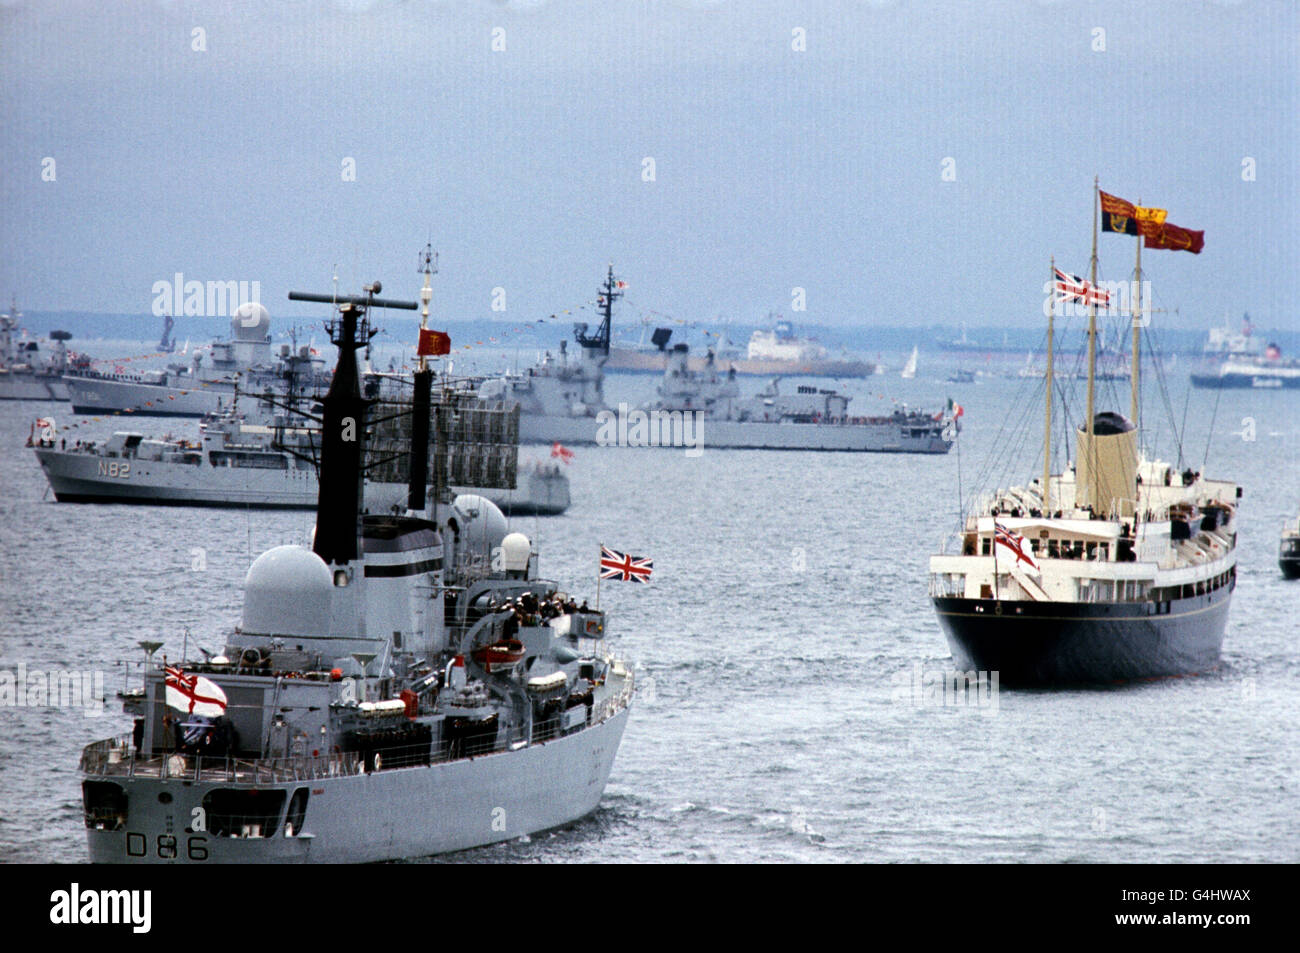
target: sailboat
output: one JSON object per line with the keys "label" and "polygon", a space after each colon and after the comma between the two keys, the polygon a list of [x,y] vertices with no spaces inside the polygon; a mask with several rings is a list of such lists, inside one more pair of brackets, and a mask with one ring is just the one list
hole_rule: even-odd
{"label": "sailboat", "polygon": [[[1043,473],[1028,484],[999,490],[965,512],[954,552],[943,552],[930,558],[930,595],[957,667],[999,673],[1003,685],[1054,685],[1092,683],[1203,672],[1217,665],[1236,576],[1236,507],[1242,491],[1233,481],[1212,479],[1139,454],[1141,295],[1134,295],[1130,414],[1096,409],[1097,305],[1107,303],[1097,284],[1097,204],[1122,209],[1127,217],[1111,211],[1105,230],[1138,235],[1136,288],[1141,288],[1141,247],[1200,249],[1166,240],[1162,210],[1143,210],[1099,191],[1095,182],[1090,283],[1073,282],[1074,298],[1089,305],[1087,393],[1085,419],[1074,429],[1075,462],[1052,474],[1053,386],[1044,386]],[[1046,382],[1053,382],[1055,295],[1048,317]],[[1159,231],[1143,222],[1140,212],[1160,213]],[[1052,274],[1057,292],[1062,288],[1053,259]],[[1177,237],[1187,232],[1168,226]]]}
{"label": "sailboat", "polygon": [[902,379],[911,379],[915,378],[917,368],[918,354],[918,349],[915,345],[904,367],[901,372]]}

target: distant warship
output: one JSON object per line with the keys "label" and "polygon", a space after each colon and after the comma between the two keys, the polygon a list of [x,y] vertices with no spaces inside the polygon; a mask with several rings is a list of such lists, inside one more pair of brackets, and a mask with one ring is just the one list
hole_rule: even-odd
{"label": "distant warship", "polygon": [[504,432],[504,408],[465,415],[431,395],[432,371],[421,362],[406,420],[409,497],[404,515],[362,515],[362,463],[370,427],[399,412],[361,395],[356,353],[371,337],[368,308],[416,306],[377,298],[378,282],[359,297],[290,294],[295,299],[338,303],[338,320],[329,327],[340,358],[323,409],[318,509],[312,546],[277,546],[255,560],[245,579],[243,618],[221,651],[203,660],[154,663],[157,642],[141,642],[147,656],[141,681],[125,693],[124,708],[136,719],[133,733],[89,744],[80,758],[85,823],[91,861],[157,863],[356,862],[416,857],[513,839],[573,822],[597,808],[626,724],[633,687],[633,672],[603,650],[607,620],[537,575],[537,556],[526,536],[509,532],[499,509],[481,497],[451,497],[442,480],[426,500],[427,454],[438,464],[459,456],[499,459],[502,447],[480,435]]}
{"label": "distant warship", "polygon": [[132,372],[105,372],[86,367],[70,369],[64,378],[74,414],[136,413],[145,416],[201,417],[227,409],[237,387],[242,391],[257,393],[269,390],[286,394],[292,389],[307,394],[321,394],[330,381],[322,360],[311,354],[310,346],[283,344],[274,355],[269,332],[270,318],[264,305],[249,301],[237,307],[231,318],[231,339],[210,344],[210,366],[204,366],[202,351],[196,351],[189,367],[173,363],[164,370]]}
{"label": "distant warship", "polygon": [[61,377],[72,362],[65,343],[72,337],[68,332],[56,330],[50,334],[51,350],[48,356],[42,353],[39,342],[28,337],[20,322],[22,317],[14,302],[7,314],[0,315],[0,400],[68,400],[68,391]]}
{"label": "distant warship", "polygon": [[[151,440],[138,431],[117,431],[104,442],[77,441],[70,447],[50,434],[29,441],[58,502],[314,509],[318,498],[316,471],[320,449],[319,429],[292,425],[283,415],[269,425],[249,424],[237,407],[201,422],[198,441],[169,436]],[[507,515],[558,515],[570,505],[569,480],[556,463],[518,461],[516,478],[506,487],[453,485],[453,493],[485,496]],[[369,514],[405,510],[406,488],[402,482],[381,482],[366,472],[362,509]],[[443,400],[470,412],[483,404],[469,392],[446,392]],[[374,451],[368,454],[368,464],[376,463]]]}
{"label": "distant warship", "polygon": [[[631,411],[652,423],[658,435],[665,428],[673,431],[671,438],[644,443],[648,446],[682,446],[681,436],[694,425],[705,446],[716,449],[758,448],[767,449],[947,453],[958,433],[960,409],[951,403],[937,412],[899,410],[887,416],[851,416],[847,411],[849,395],[804,385],[785,395],[776,380],[754,397],[741,398],[734,368],[721,372],[710,352],[701,371],[691,370],[688,345],[679,344],[665,351],[664,372],[657,403]],[[576,324],[573,335],[580,351],[572,357],[563,341],[558,358],[550,356],[525,373],[486,380],[479,387],[480,398],[520,402],[520,442],[596,444],[615,442],[610,430],[617,430],[620,444],[627,428],[621,412],[606,405],[603,387],[603,368],[609,355],[613,305],[623,294],[611,266],[599,298],[603,319],[595,334],[588,334],[587,324]]]}
{"label": "distant warship", "polygon": [[[958,669],[1000,673],[1002,684],[1041,685],[1091,683],[1201,672],[1218,663],[1236,572],[1236,509],[1242,492],[1236,484],[1140,457],[1138,440],[1140,303],[1134,303],[1130,415],[1095,411],[1096,327],[1096,221],[1094,217],[1091,282],[1076,296],[1090,304],[1087,399],[1084,421],[1075,432],[1075,464],[1062,473],[1051,474],[1052,387],[1044,387],[1046,401],[1042,476],[1028,485],[1001,490],[968,509],[956,538],[957,550],[930,557],[931,598]],[[1053,320],[1048,317],[1047,380],[1053,381]],[[1137,272],[1141,276],[1140,237]]]}
{"label": "distant warship", "polygon": [[[796,336],[791,323],[769,313],[769,319],[776,318],[771,330],[758,329],[753,332],[743,354],[733,346],[716,350],[716,359],[740,375],[781,376],[869,377],[877,372],[877,365],[850,357],[833,357],[827,348],[815,340]],[[672,328],[660,327],[655,329],[649,346],[641,345],[635,348],[613,347],[605,366],[609,370],[659,373],[664,369],[666,346],[672,335]],[[705,367],[705,357],[690,357],[688,366],[691,371],[702,371]]]}

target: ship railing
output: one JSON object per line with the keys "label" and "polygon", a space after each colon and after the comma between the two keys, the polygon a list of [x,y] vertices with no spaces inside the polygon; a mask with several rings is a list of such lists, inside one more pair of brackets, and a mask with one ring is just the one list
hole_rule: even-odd
{"label": "ship railing", "polygon": [[444,739],[435,745],[417,744],[384,747],[369,751],[334,752],[326,754],[255,758],[202,756],[173,751],[150,755],[135,751],[131,734],[92,743],[82,751],[80,771],[88,777],[144,778],[162,780],[221,781],[244,784],[285,783],[351,776],[375,771],[418,766],[462,760],[514,749],[528,742],[522,729],[504,735],[476,738]]}
{"label": "ship railing", "polygon": [[635,689],[635,681],[633,673],[629,670],[619,689],[603,699],[593,707],[590,723],[594,725],[605,721],[617,714],[629,705]]}

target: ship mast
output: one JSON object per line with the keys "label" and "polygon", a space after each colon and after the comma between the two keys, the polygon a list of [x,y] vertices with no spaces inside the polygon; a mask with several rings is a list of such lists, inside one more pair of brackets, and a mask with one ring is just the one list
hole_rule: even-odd
{"label": "ship mast", "polygon": [[1053,359],[1055,286],[1055,268],[1053,255],[1050,262],[1049,285],[1049,318],[1047,338],[1046,372],[1045,377],[1046,395],[1042,495],[1043,503],[1043,517],[1049,520],[1051,516],[1050,494],[1051,435],[1052,427],[1052,393],[1054,377]]}
{"label": "ship mast", "polygon": [[361,395],[356,356],[357,351],[366,346],[375,333],[365,316],[370,307],[386,307],[416,310],[417,303],[376,298],[382,287],[378,281],[365,287],[365,296],[324,295],[290,291],[289,300],[337,304],[339,319],[326,327],[339,352],[338,363],[329,389],[323,401],[322,442],[316,527],[312,550],[329,565],[345,565],[359,557],[358,539],[361,509],[364,449],[368,400]]}
{"label": "ship mast", "polygon": [[[428,468],[428,455],[430,424],[430,398],[433,373],[424,354],[418,355],[418,368],[413,377],[412,420],[412,436],[408,461],[408,513],[420,513],[425,509]],[[420,337],[427,331],[430,303],[432,294],[431,277],[437,271],[436,256],[429,243],[421,255],[419,271],[424,275],[424,283],[420,293],[422,306]]]}
{"label": "ship mast", "polygon": [[603,320],[595,335],[589,336],[585,334],[586,324],[580,325],[575,330],[575,340],[583,348],[600,350],[607,355],[609,351],[612,322],[612,306],[614,301],[623,296],[623,292],[616,290],[619,284],[614,277],[611,263],[609,264],[605,285],[599,291]]}
{"label": "ship mast", "polygon": [[[1133,288],[1132,329],[1131,387],[1130,417],[1136,428],[1139,423],[1140,391],[1140,360],[1141,300],[1141,252],[1143,239],[1140,226],[1136,238],[1136,253],[1135,280]],[[1139,207],[1142,202],[1139,197]]]}
{"label": "ship mast", "polygon": [[[1086,397],[1086,414],[1085,427],[1090,449],[1094,433],[1096,349],[1096,295],[1090,292],[1088,340],[1088,371]],[[1098,258],[1098,229],[1099,177],[1094,177],[1094,213],[1092,221],[1092,244],[1090,264],[1090,281],[1092,288],[1096,289]]]}

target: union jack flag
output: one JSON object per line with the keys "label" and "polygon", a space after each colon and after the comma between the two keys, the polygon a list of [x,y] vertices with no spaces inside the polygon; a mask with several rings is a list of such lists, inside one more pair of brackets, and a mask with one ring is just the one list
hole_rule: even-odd
{"label": "union jack flag", "polygon": [[219,717],[225,714],[227,703],[226,695],[217,684],[202,676],[187,674],[175,666],[165,666],[166,701],[169,706],[188,713],[210,717]]}
{"label": "union jack flag", "polygon": [[600,579],[618,579],[622,581],[635,581],[647,584],[653,569],[653,560],[618,552],[601,545],[600,567]]}
{"label": "union jack flag", "polygon": [[572,451],[558,442],[554,442],[551,451],[551,457],[561,459],[566,464],[570,463],[574,456]]}
{"label": "union jack flag", "polygon": [[1058,302],[1078,301],[1087,304],[1094,304],[1105,307],[1109,305],[1109,292],[1092,285],[1085,279],[1063,272],[1059,269],[1055,269],[1055,290],[1058,296]]}
{"label": "union jack flag", "polygon": [[995,546],[1001,546],[1010,551],[1015,558],[1017,563],[1024,562],[1033,572],[1041,572],[1040,568],[1034,559],[1024,537],[995,522]]}

